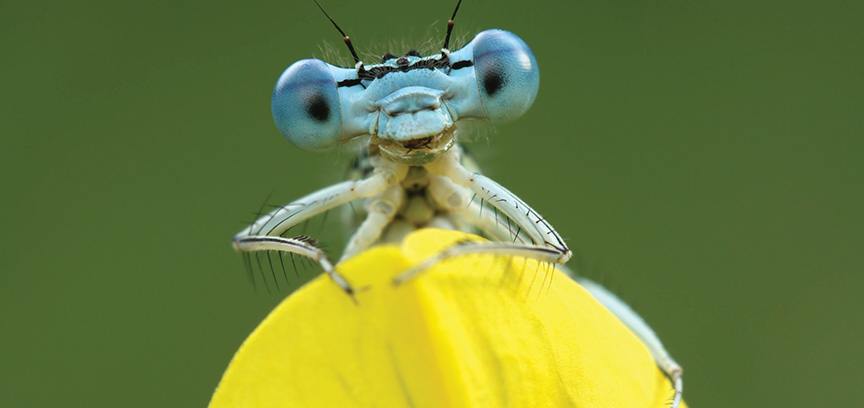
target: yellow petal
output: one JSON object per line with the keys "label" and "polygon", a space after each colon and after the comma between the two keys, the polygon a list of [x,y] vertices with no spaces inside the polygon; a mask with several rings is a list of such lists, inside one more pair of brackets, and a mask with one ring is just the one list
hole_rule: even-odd
{"label": "yellow petal", "polygon": [[586,407],[667,407],[672,387],[656,366],[645,345],[587,292],[567,276],[527,260],[475,255],[443,262],[402,286],[394,287],[390,279],[422,260],[459,240],[480,238],[453,231],[422,230],[407,237],[401,246],[380,246],[337,266],[359,291],[356,304],[323,275],[285,299],[247,339],[234,356],[211,401],[210,407],[542,407],[563,406]]}

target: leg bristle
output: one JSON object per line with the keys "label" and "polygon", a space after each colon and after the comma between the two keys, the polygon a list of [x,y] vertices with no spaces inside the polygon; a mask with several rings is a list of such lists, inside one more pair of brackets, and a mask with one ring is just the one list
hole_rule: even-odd
{"label": "leg bristle", "polygon": [[253,290],[257,292],[257,285],[255,280],[250,257],[249,253],[243,252],[245,253],[241,253],[242,260],[244,268],[246,272],[247,278],[250,282],[253,288]]}
{"label": "leg bristle", "polygon": [[277,252],[277,254],[279,258],[280,264],[282,271],[283,278],[285,279],[286,284],[290,282],[288,278],[284,261],[284,253],[282,252]]}
{"label": "leg bristle", "polygon": [[272,261],[271,252],[274,252],[272,251],[264,251],[269,265],[274,284],[275,284],[276,288],[278,292],[281,288],[277,278],[274,266]]}
{"label": "leg bristle", "polygon": [[268,294],[271,294],[272,292],[267,281],[262,264],[260,258],[260,252],[255,252],[254,256],[257,266],[258,266],[259,274],[263,283]]}

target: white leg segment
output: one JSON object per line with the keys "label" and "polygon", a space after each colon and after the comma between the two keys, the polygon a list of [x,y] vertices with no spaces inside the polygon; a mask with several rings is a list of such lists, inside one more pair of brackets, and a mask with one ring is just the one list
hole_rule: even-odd
{"label": "white leg segment", "polygon": [[309,258],[319,264],[324,272],[338,285],[349,294],[353,294],[353,289],[344,277],[337,273],[323,251],[319,248],[306,240],[298,238],[287,238],[276,236],[253,236],[235,240],[234,245],[235,249],[242,252],[267,251],[278,251],[292,253]]}
{"label": "white leg segment", "polygon": [[470,172],[461,165],[458,149],[453,148],[438,160],[426,166],[430,174],[446,176],[456,184],[468,188],[476,197],[474,198],[492,206],[512,220],[516,225],[517,230],[516,235],[527,234],[535,245],[544,245],[560,251],[560,259],[554,262],[563,264],[573,255],[562,238],[549,223],[534,210],[514,194],[488,177]]}
{"label": "white leg segment", "polygon": [[380,197],[370,200],[366,207],[367,216],[348,242],[342,256],[341,260],[347,259],[366,249],[378,240],[385,229],[391,222],[404,201],[404,191],[400,186],[396,185],[391,187],[383,194]]}
{"label": "white leg segment", "polygon": [[381,166],[367,179],[339,183],[312,193],[261,217],[248,227],[237,234],[234,239],[250,236],[277,236],[293,226],[297,225],[314,216],[354,200],[374,197],[381,194],[391,186],[395,185],[404,178],[408,170],[407,166],[386,162],[381,162]]}
{"label": "white leg segment", "polygon": [[560,252],[554,249],[546,247],[494,242],[479,242],[477,243],[467,243],[454,245],[425,260],[419,264],[396,276],[393,280],[394,284],[401,284],[415,277],[419,274],[437,264],[451,258],[475,254],[485,254],[524,257],[544,262],[554,263],[560,259]]}
{"label": "white leg segment", "polygon": [[[515,225],[514,241],[481,243],[458,244],[444,250],[394,278],[394,283],[398,284],[407,281],[437,263],[452,257],[474,254],[496,254],[525,257],[544,262],[563,264],[571,257],[572,253],[557,232],[535,211],[514,194],[487,177],[470,172],[461,165],[458,149],[453,148],[438,160],[426,166],[430,176],[429,191],[433,199],[438,205],[463,217],[476,222],[475,226],[495,237],[504,234],[498,228],[498,221],[489,220],[489,215],[483,216],[482,211],[485,202],[498,211]],[[469,191],[475,196],[466,203],[464,189]],[[518,240],[523,230],[530,244]],[[480,200],[478,205],[474,203],[474,198]]]}
{"label": "white leg segment", "polygon": [[438,206],[459,217],[464,221],[477,229],[494,241],[531,244],[527,234],[517,235],[518,226],[503,214],[499,214],[496,208],[488,205],[484,212],[483,202],[476,200],[470,200],[471,193],[465,188],[454,184],[449,178],[442,176],[431,176],[430,180],[429,191],[432,198]]}
{"label": "white leg segment", "polygon": [[346,279],[337,272],[322,250],[304,239],[294,238],[284,238],[279,235],[290,228],[316,215],[357,199],[376,197],[399,183],[405,176],[408,170],[407,166],[381,160],[372,175],[366,179],[340,183],[315,192],[278,209],[260,218],[234,237],[234,246],[236,250],[244,252],[269,250],[287,252],[311,258],[317,262],[328,276],[348,294],[353,294],[353,289]]}
{"label": "white leg segment", "polygon": [[[514,236],[512,244],[498,242],[456,245],[428,259],[395,278],[393,283],[405,282],[438,262],[456,256],[479,253],[521,256],[541,261],[562,264],[570,258],[571,252],[555,229],[534,210],[510,191],[485,176],[473,173],[461,166],[457,149],[452,149],[448,154],[426,167],[433,176],[430,181],[430,191],[433,198],[440,206],[458,215],[481,230],[493,239],[500,239],[504,236]],[[609,291],[592,281],[582,278],[576,279],[638,336],[649,349],[658,366],[672,380],[674,392],[671,407],[676,408],[680,405],[683,391],[682,368],[669,354],[656,334],[635,311]],[[482,210],[487,203],[507,216],[515,224],[516,232],[510,223],[505,231],[497,219],[497,215],[482,214]],[[462,187],[467,188],[473,195],[470,200],[466,199]]]}

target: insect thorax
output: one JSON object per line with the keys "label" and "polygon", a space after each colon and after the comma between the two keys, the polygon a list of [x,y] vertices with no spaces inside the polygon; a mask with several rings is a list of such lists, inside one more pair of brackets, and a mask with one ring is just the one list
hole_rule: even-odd
{"label": "insect thorax", "polygon": [[[434,202],[428,190],[430,180],[428,172],[423,165],[414,165],[409,167],[408,174],[401,182],[400,186],[404,194],[404,199],[401,206],[397,210],[394,219],[383,233],[380,242],[385,243],[400,242],[404,236],[415,230],[427,227],[454,229],[468,232],[477,233],[476,229],[464,223],[459,217],[452,214]],[[376,162],[382,160],[389,160],[375,144],[359,149],[349,167],[347,174],[347,179],[354,180],[360,180],[368,177],[374,171]],[[347,208],[344,213],[349,234],[357,229],[367,215],[364,204]],[[472,171],[479,171],[478,167],[474,159],[463,145],[455,143],[452,148],[460,150],[461,164]]]}

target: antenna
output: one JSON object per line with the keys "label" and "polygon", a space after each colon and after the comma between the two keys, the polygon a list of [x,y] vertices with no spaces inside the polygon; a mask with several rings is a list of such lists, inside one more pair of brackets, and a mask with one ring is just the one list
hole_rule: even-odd
{"label": "antenna", "polygon": [[449,50],[449,45],[451,34],[455,24],[454,20],[461,4],[463,0],[458,0],[454,10],[451,17],[448,21],[447,26],[447,30],[443,48]]}
{"label": "antenna", "polygon": [[[355,62],[363,66],[354,47],[349,36],[343,31],[324,9],[321,5],[317,0],[313,0],[313,1],[325,16],[333,25],[337,30],[343,37],[343,40],[348,48]],[[448,36],[449,38],[449,31]],[[458,10],[458,4],[457,7]]]}

